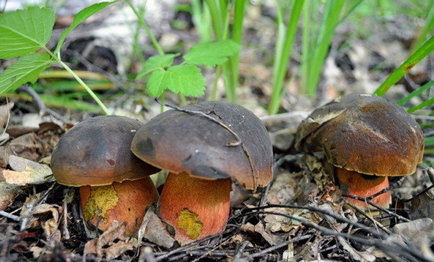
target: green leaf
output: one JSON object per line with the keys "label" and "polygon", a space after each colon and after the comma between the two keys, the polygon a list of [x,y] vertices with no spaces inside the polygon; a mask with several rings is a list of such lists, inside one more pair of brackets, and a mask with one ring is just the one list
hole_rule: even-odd
{"label": "green leaf", "polygon": [[8,59],[28,54],[41,48],[45,48],[45,45],[50,39],[55,19],[55,15],[52,10],[44,8],[32,7],[25,10],[20,10],[9,13],[0,18],[0,58],[4,59]]}
{"label": "green leaf", "polygon": [[210,66],[221,65],[227,61],[228,57],[232,56],[236,54],[241,50],[241,46],[235,42],[231,40],[225,40],[217,42],[209,42],[196,45],[191,48],[183,57],[186,62],[190,64],[203,65]]}
{"label": "green leaf", "polygon": [[150,95],[154,97],[159,97],[163,92],[167,86],[167,84],[165,81],[166,73],[168,72],[160,70],[156,70],[155,72],[154,70],[147,82],[147,90]]}
{"label": "green leaf", "polygon": [[14,90],[23,84],[29,82],[34,83],[38,78],[41,72],[45,69],[50,66],[52,62],[49,55],[44,53],[38,53],[27,55],[22,57],[17,60],[0,75],[0,94],[10,91]]}
{"label": "green leaf", "polygon": [[174,93],[180,93],[186,96],[198,96],[204,94],[205,87],[205,83],[202,75],[199,68],[193,65],[179,65],[171,67],[166,71],[162,70],[157,70],[152,73],[147,83],[147,87],[148,93],[152,96],[157,97],[161,95],[163,91],[167,88]]}
{"label": "green leaf", "polygon": [[180,54],[167,54],[165,55],[161,55],[153,56],[148,59],[143,66],[143,68],[139,74],[137,75],[136,80],[146,77],[146,75],[154,71],[155,70],[160,69],[164,70],[172,65],[173,61],[174,58]]}
{"label": "green leaf", "polygon": [[92,5],[85,8],[76,14],[72,23],[69,28],[62,32],[62,33],[58,41],[58,43],[56,49],[54,53],[55,53],[59,52],[63,45],[65,39],[68,34],[76,27],[88,18],[102,10],[109,5],[112,4],[118,1],[114,1],[112,2],[102,2],[95,4]]}
{"label": "green leaf", "polygon": [[177,66],[170,67],[166,74],[168,89],[175,93],[181,92],[180,93],[186,96],[198,96],[204,94],[205,86],[205,82],[199,68],[193,65],[177,65]]}

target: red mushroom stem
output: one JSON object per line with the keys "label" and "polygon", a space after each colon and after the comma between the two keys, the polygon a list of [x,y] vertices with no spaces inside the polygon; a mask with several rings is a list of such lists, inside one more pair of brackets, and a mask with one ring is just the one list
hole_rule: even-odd
{"label": "red mushroom stem", "polygon": [[[375,194],[388,187],[389,187],[389,181],[387,176],[381,176],[363,175],[357,172],[353,171],[349,171],[345,169],[341,168],[335,168],[335,173],[339,182],[341,190],[346,194],[356,196],[363,198],[366,198]],[[384,193],[379,195],[371,200],[371,202],[381,207],[388,208],[391,200],[391,196],[390,191]],[[347,197],[345,198],[352,204],[362,209],[368,209],[373,207],[366,202]]]}
{"label": "red mushroom stem", "polygon": [[127,234],[132,235],[136,233],[139,228],[147,208],[158,201],[158,193],[152,181],[148,176],[141,179],[132,181],[115,182],[111,185],[103,186],[94,186],[96,187],[86,186],[80,187],[80,204],[86,224],[90,223],[95,227],[99,218],[98,228],[104,231],[107,230],[113,221],[116,220],[122,223],[127,221],[126,230]]}
{"label": "red mushroom stem", "polygon": [[182,244],[183,244],[215,234],[222,232],[227,222],[230,209],[230,203],[231,179],[213,180],[205,180],[192,177],[185,173],[176,174],[170,173],[165,184],[159,200],[159,215],[176,229],[175,238]]}

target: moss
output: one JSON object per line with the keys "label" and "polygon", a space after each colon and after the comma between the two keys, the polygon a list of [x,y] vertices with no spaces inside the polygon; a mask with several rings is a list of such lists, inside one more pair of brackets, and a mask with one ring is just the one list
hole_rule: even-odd
{"label": "moss", "polygon": [[83,212],[83,214],[85,221],[89,221],[95,217],[101,216],[104,222],[106,221],[105,216],[107,211],[111,210],[117,205],[119,198],[116,191],[112,185],[107,186],[91,187],[91,193],[88,201],[85,205]]}
{"label": "moss", "polygon": [[180,213],[178,217],[178,219],[177,228],[182,229],[186,232],[185,233],[189,238],[194,240],[198,238],[203,228],[203,224],[199,219],[198,215],[192,212],[187,209],[183,209]]}

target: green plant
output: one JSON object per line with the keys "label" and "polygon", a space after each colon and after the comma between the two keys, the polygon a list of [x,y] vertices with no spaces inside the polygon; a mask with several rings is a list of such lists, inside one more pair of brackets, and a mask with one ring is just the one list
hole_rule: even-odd
{"label": "green plant", "polygon": [[[58,63],[76,79],[86,90],[102,109],[106,115],[109,111],[96,95],[77,74],[62,61],[60,57],[60,52],[66,37],[72,30],[89,17],[103,9],[116,1],[112,2],[104,2],[92,5],[82,10],[75,15],[73,22],[70,27],[63,32],[58,41],[56,49],[53,52],[46,47],[47,42],[50,40],[55,20],[55,15],[52,10],[45,8],[31,7],[27,9],[15,11],[7,14],[0,18],[0,59],[10,59],[18,57],[18,59],[0,75],[0,94],[14,90],[23,84],[29,82],[34,83],[42,72],[54,63]],[[43,54],[37,51],[44,50]]]}
{"label": "green plant", "polygon": [[131,2],[126,0],[138,18],[141,26],[145,29],[159,55],[150,57],[143,65],[142,71],[137,75],[136,79],[147,78],[147,90],[150,95],[154,97],[164,97],[164,91],[168,88],[171,92],[185,96],[198,96],[204,94],[205,87],[205,83],[199,67],[197,66],[212,66],[221,65],[228,61],[229,57],[233,56],[238,53],[240,49],[240,45],[231,40],[224,40],[216,42],[206,42],[191,47],[187,53],[183,55],[183,62],[177,65],[173,65],[174,58],[180,56],[180,54],[165,54],[145,22]]}

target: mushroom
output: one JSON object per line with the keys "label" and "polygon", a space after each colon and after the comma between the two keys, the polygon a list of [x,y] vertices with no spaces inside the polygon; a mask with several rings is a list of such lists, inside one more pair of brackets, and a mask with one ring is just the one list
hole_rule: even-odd
{"label": "mushroom", "polygon": [[[388,176],[401,176],[413,174],[418,163],[422,161],[424,145],[423,134],[419,126],[403,108],[381,97],[355,93],[342,96],[327,104],[314,110],[300,125],[297,134],[295,147],[310,152],[324,152],[326,158],[333,167],[335,177],[343,193],[365,198],[381,191],[389,186]],[[388,207],[391,200],[390,191],[372,199],[373,203],[383,207]],[[347,198],[349,202],[364,209],[369,207],[364,201]]]}
{"label": "mushroom", "polygon": [[139,122],[122,116],[99,116],[84,121],[76,125],[64,135],[62,136],[52,154],[51,165],[54,176],[59,184],[74,187],[80,187],[80,206],[87,225],[91,224],[105,231],[113,221],[126,222],[126,233],[132,234],[144,216],[146,207],[158,201],[158,194],[154,185],[148,175],[158,172],[157,168],[148,165],[133,155],[130,150],[131,141],[137,130],[143,125]]}
{"label": "mushroom", "polygon": [[152,119],[138,131],[133,140],[131,150],[137,157],[154,166],[168,171],[169,174],[159,200],[159,215],[175,228],[175,238],[179,243],[183,244],[215,234],[222,232],[227,222],[230,210],[230,203],[231,179],[235,180],[246,188],[251,190],[266,186],[271,179],[273,158],[271,141],[265,128],[259,119],[251,112],[242,106],[220,101],[201,103],[167,111]]}

